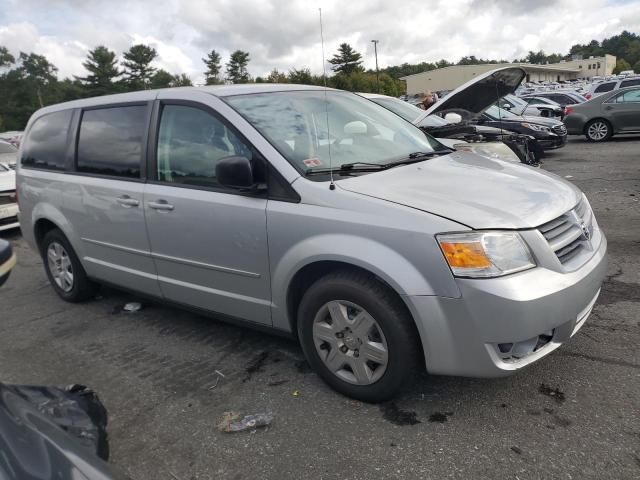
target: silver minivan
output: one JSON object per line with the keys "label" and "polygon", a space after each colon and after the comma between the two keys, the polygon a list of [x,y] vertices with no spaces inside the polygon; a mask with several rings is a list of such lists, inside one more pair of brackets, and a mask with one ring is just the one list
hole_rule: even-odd
{"label": "silver minivan", "polygon": [[20,152],[17,179],[23,236],[41,253],[49,280],[59,296],[72,303],[92,298],[98,284],[109,284],[229,320],[270,328],[297,338],[311,367],[335,390],[368,402],[391,398],[412,373],[424,369],[433,374],[491,377],[512,373],[550,353],[580,330],[595,304],[606,269],[606,241],[586,198],[575,186],[551,174],[519,164],[484,158],[469,152],[453,152],[395,114],[355,94],[312,86],[254,85],[179,88],[140,92],[75,101],[41,109],[30,118]]}

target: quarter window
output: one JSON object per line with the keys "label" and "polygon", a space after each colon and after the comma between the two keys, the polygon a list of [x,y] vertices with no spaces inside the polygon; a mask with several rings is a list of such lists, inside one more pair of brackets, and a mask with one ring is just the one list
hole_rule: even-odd
{"label": "quarter window", "polygon": [[615,97],[614,102],[619,103],[640,103],[640,89],[638,90],[633,90],[625,92],[620,94]]}
{"label": "quarter window", "polygon": [[77,169],[80,172],[130,178],[139,178],[141,165],[143,140],[147,124],[146,120],[147,106],[141,105],[134,106],[114,107],[83,111],[78,142]]}
{"label": "quarter window", "polygon": [[162,111],[158,140],[157,155],[157,172],[158,180],[166,182],[208,187],[219,187],[216,175],[216,166],[221,159],[232,156],[243,156],[253,161],[252,150],[220,120],[213,115],[199,108],[181,105],[165,105]]}
{"label": "quarter window", "polygon": [[72,110],[66,110],[45,115],[36,120],[30,130],[26,139],[23,149],[21,164],[26,167],[47,169],[54,170],[64,170],[67,150],[67,138],[69,126],[72,115]]}

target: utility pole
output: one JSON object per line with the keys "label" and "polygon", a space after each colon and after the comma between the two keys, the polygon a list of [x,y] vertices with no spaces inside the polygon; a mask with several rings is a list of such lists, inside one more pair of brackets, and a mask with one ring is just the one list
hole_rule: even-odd
{"label": "utility pole", "polygon": [[378,66],[377,49],[377,45],[379,41],[380,40],[371,40],[371,41],[374,45],[375,58],[376,66],[376,83],[377,93],[380,93],[379,82],[379,70]]}

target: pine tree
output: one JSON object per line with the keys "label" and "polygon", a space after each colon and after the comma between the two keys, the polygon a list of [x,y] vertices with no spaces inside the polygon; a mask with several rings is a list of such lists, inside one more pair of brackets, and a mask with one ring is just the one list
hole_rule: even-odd
{"label": "pine tree", "polygon": [[15,59],[13,55],[9,52],[7,48],[3,46],[0,46],[0,67],[6,67],[11,65],[15,63]]}
{"label": "pine tree", "polygon": [[247,83],[251,80],[247,70],[247,66],[249,61],[249,53],[240,50],[236,50],[231,55],[229,61],[226,65],[226,69],[227,79],[234,83]]}
{"label": "pine tree", "polygon": [[205,72],[206,85],[214,85],[223,83],[220,77],[221,67],[221,56],[216,50],[212,49],[207,55],[207,58],[202,59],[205,64],[207,68]]}
{"label": "pine tree", "polygon": [[128,52],[124,52],[124,61],[122,62],[125,69],[124,73],[126,77],[126,83],[130,89],[135,90],[148,88],[151,79],[156,69],[149,64],[157,57],[157,53],[155,49],[151,47],[141,44],[131,46]]}
{"label": "pine tree", "polygon": [[347,43],[344,43],[339,46],[338,53],[334,54],[333,58],[327,61],[334,66],[332,68],[335,72],[349,74],[356,72],[363,71],[361,54],[357,52]]}
{"label": "pine tree", "polygon": [[74,77],[88,87],[90,95],[104,95],[116,91],[116,86],[115,79],[123,73],[117,68],[116,53],[103,46],[99,46],[88,52],[88,59],[83,64],[84,68],[89,72],[89,75],[82,77]]}

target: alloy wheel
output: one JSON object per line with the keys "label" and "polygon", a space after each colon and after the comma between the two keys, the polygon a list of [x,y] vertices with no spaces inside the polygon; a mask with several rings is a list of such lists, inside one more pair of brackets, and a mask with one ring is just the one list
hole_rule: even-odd
{"label": "alloy wheel", "polygon": [[588,128],[588,134],[591,139],[595,141],[600,141],[604,139],[608,134],[609,129],[608,125],[600,121],[598,121],[591,124]]}
{"label": "alloy wheel", "polygon": [[64,247],[59,242],[51,242],[47,249],[47,259],[50,272],[57,286],[66,293],[70,292],[74,286],[74,273],[70,257]]}
{"label": "alloy wheel", "polygon": [[326,367],[339,378],[349,383],[357,385],[369,385],[379,380],[387,369],[389,355],[387,342],[381,328],[375,319],[359,305],[347,301],[338,300],[328,302],[320,308],[313,322],[313,340],[318,354]]}

